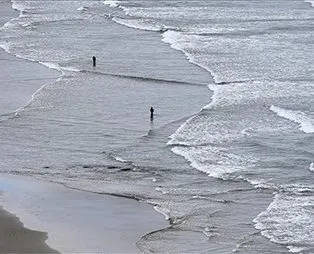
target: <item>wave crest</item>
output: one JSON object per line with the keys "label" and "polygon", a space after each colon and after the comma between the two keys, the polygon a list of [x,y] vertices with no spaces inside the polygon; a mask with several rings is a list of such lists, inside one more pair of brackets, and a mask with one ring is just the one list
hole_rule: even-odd
{"label": "wave crest", "polygon": [[282,108],[273,105],[270,107],[270,111],[271,110],[277,114],[279,116],[289,120],[293,122],[298,123],[300,127],[299,129],[303,131],[305,133],[314,133],[313,119],[312,119],[303,112],[301,111],[290,110]]}

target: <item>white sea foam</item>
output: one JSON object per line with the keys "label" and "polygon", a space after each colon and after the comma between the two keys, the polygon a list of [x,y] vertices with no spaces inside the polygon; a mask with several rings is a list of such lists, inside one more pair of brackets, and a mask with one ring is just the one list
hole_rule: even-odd
{"label": "white sea foam", "polygon": [[312,0],[305,0],[306,3],[310,3],[313,8],[314,6],[314,1]]}
{"label": "white sea foam", "polygon": [[61,70],[60,66],[56,63],[48,62],[38,62],[41,64],[51,69],[55,69],[56,70],[61,71]]}
{"label": "white sea foam", "polygon": [[72,72],[80,72],[80,70],[74,67],[69,66],[67,67],[60,67],[60,71],[61,70],[65,72],[67,71]]}
{"label": "white sea foam", "polygon": [[120,157],[116,156],[112,156],[116,161],[123,162],[128,162],[128,161]]}
{"label": "white sea foam", "polygon": [[296,94],[296,92],[301,96],[305,97],[312,92],[312,84],[308,82],[300,83],[297,89],[294,83],[286,81],[260,80],[253,81],[247,80],[243,80],[222,84],[209,84],[208,88],[214,92],[212,98],[212,102],[204,107],[204,109],[209,109],[217,106],[221,107],[253,102],[255,104],[258,102],[267,104],[269,100],[271,101],[292,96]]}
{"label": "white sea foam", "polygon": [[303,247],[289,246],[286,247],[289,249],[289,252],[294,253],[299,253],[307,249],[308,248]]}
{"label": "white sea foam", "polygon": [[219,234],[220,233],[216,232],[215,227],[211,226],[207,226],[207,228],[206,226],[202,232],[206,237],[211,238],[211,237],[219,235]]}
{"label": "white sea foam", "polygon": [[86,11],[90,8],[83,6],[80,7],[76,10],[81,11]]}
{"label": "white sea foam", "polygon": [[25,2],[21,1],[12,1],[12,8],[19,11],[23,11],[27,9],[27,6]]}
{"label": "white sea foam", "polygon": [[166,190],[165,190],[161,187],[156,187],[155,190],[162,193],[164,195],[168,194],[170,192]]}
{"label": "white sea foam", "polygon": [[[213,73],[211,69],[209,69],[206,63],[202,61],[202,58],[197,58],[197,54],[196,50],[202,52],[200,51],[204,50],[207,44],[206,43],[200,43],[205,39],[201,36],[193,34],[187,34],[182,32],[170,30],[169,30],[165,32],[164,31],[162,41],[169,44],[173,48],[184,53],[189,61],[194,64],[203,68],[212,74],[213,78],[217,83],[217,78],[215,74],[216,73]],[[189,52],[193,52],[195,54],[193,54]]]}
{"label": "white sea foam", "polygon": [[115,21],[115,22],[125,26],[137,29],[151,31],[162,31],[165,29],[163,25],[158,23],[143,19],[124,19],[115,17],[111,20]]}
{"label": "white sea foam", "polygon": [[242,180],[246,181],[252,185],[256,188],[267,189],[276,189],[276,186],[273,184],[268,182],[264,179],[259,179],[255,178],[255,179],[247,177],[241,176],[239,176],[238,179],[242,179]]}
{"label": "white sea foam", "polygon": [[255,227],[261,231],[262,235],[274,242],[286,245],[290,252],[300,252],[306,249],[306,245],[312,245],[314,237],[314,229],[312,209],[314,202],[314,197],[303,192],[314,191],[311,187],[294,186],[285,192],[276,194],[273,201],[265,211],[261,213],[254,219]]}
{"label": "white sea foam", "polygon": [[222,178],[226,175],[244,169],[250,162],[241,157],[227,152],[222,149],[220,149],[208,146],[203,147],[175,147],[171,150],[176,154],[180,155],[187,159],[191,164],[191,166],[213,177]]}
{"label": "white sea foam", "polygon": [[309,169],[311,172],[314,172],[314,162],[311,162]]}
{"label": "white sea foam", "polygon": [[[179,127],[175,133],[171,135],[167,145],[178,145],[197,146],[211,144],[219,144],[229,142],[240,138],[244,136],[253,135],[260,132],[272,132],[276,129],[281,130],[289,127],[284,120],[278,121],[277,117],[273,115],[266,109],[260,105],[266,104],[275,99],[286,96],[287,93],[293,93],[292,85],[286,82],[252,81],[247,82],[218,85],[208,85],[209,89],[213,91],[212,102],[204,107],[200,113],[191,118]],[[230,117],[222,115],[210,114],[201,112],[205,110],[227,109],[229,113],[231,108],[237,107],[241,110],[245,109],[247,111],[249,105],[254,105],[254,113],[259,121],[251,121],[253,120],[242,116],[236,123],[230,121]],[[308,91],[307,85],[304,85],[304,90]],[[236,109],[233,114],[238,114]]]}
{"label": "white sea foam", "polygon": [[107,0],[105,0],[103,3],[106,5],[108,5],[113,8],[120,6],[119,5],[119,1]]}
{"label": "white sea foam", "polygon": [[9,44],[7,43],[0,43],[0,48],[1,48],[7,52],[9,53]]}
{"label": "white sea foam", "polygon": [[47,86],[47,84],[43,85],[32,94],[31,99],[26,103],[27,104],[17,109],[14,114],[15,116],[19,116],[19,114],[27,108],[35,99],[37,94],[39,94],[43,88]]}
{"label": "white sea foam", "polygon": [[285,109],[275,106],[271,105],[270,110],[271,110],[277,114],[279,116],[287,119],[299,124],[300,126],[300,130],[301,130],[306,133],[314,133],[314,128],[313,124],[314,120],[307,116],[304,112],[300,111],[291,110]]}
{"label": "white sea foam", "polygon": [[61,67],[59,64],[50,62],[38,62],[41,64],[51,69],[54,69],[62,73],[63,76],[66,72],[80,72],[80,70],[74,67],[69,66],[67,67]]}
{"label": "white sea foam", "polygon": [[168,209],[157,206],[154,206],[154,209],[159,213],[165,216],[165,219],[168,220],[170,219],[170,210],[168,210]]}
{"label": "white sea foam", "polygon": [[15,27],[17,25],[13,22],[17,19],[15,18],[6,23],[0,28],[3,29],[11,29]]}

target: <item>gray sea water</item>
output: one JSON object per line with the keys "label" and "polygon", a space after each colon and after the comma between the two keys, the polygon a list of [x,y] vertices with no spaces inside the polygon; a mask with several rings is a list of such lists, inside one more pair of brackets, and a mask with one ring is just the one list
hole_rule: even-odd
{"label": "gray sea water", "polygon": [[[295,0],[267,1],[236,0],[216,1],[212,0],[176,1],[36,1],[12,0],[13,7],[20,12],[20,16],[5,24],[0,30],[0,44],[5,50],[18,57],[38,62],[60,72],[60,79],[50,82],[36,92],[29,103],[16,111],[5,112],[0,123],[1,149],[0,171],[9,173],[27,175],[63,184],[70,187],[94,192],[128,196],[150,203],[169,220],[170,226],[142,237],[137,246],[144,252],[179,253],[314,253],[314,160],[313,156],[314,126],[314,87],[313,65],[314,11],[312,1]],[[152,104],[156,112],[153,122],[149,118],[149,109]],[[97,67],[91,67],[91,58],[97,55]]]}

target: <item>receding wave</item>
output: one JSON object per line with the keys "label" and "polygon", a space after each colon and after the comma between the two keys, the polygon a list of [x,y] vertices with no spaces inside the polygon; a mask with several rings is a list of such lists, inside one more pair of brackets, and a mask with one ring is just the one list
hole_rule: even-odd
{"label": "receding wave", "polygon": [[278,116],[282,117],[299,124],[300,128],[299,129],[306,133],[314,133],[313,119],[312,119],[303,112],[301,111],[297,111],[285,109],[271,105],[270,110],[271,110],[277,114]]}
{"label": "receding wave", "polygon": [[[312,195],[306,195],[309,189],[313,192],[313,187],[301,186],[294,186],[290,187],[286,187],[286,192],[276,194],[272,203],[268,206],[267,210],[261,213],[254,219],[255,227],[261,231],[262,235],[268,238],[273,242],[286,245],[290,252],[300,252],[308,249],[306,245],[310,246],[313,244],[314,234],[314,227],[312,221],[313,219],[312,208],[314,204],[314,199]],[[304,188],[306,192],[303,191]]]}
{"label": "receding wave", "polygon": [[19,11],[23,11],[27,9],[27,5],[24,3],[20,1],[12,1],[12,8]]}
{"label": "receding wave", "polygon": [[311,162],[309,169],[311,172],[314,172],[314,162]]}
{"label": "receding wave", "polygon": [[88,10],[90,8],[83,6],[80,7],[76,9],[79,11],[83,11],[83,12]]}
{"label": "receding wave", "polygon": [[109,73],[102,72],[90,70],[80,70],[81,73],[91,73],[95,74],[102,75],[110,76],[123,78],[140,80],[147,81],[158,82],[169,83],[182,84],[189,85],[204,86],[204,85],[200,83],[186,82],[176,80],[166,79],[160,79],[156,78],[139,76],[125,75],[121,74]]}
{"label": "receding wave", "polygon": [[171,149],[174,153],[182,156],[188,160],[191,164],[191,166],[213,177],[218,178],[223,178],[227,175],[244,169],[249,162],[243,158],[234,154],[229,153],[221,149],[210,146],[198,147],[189,147],[177,146]]}
{"label": "receding wave", "polygon": [[126,19],[115,17],[112,20],[119,24],[132,28],[143,30],[159,32],[163,32],[167,30],[167,28],[163,25],[156,22],[151,21],[143,19]]}
{"label": "receding wave", "polygon": [[106,5],[108,5],[113,8],[120,6],[119,5],[119,1],[110,0],[106,0],[102,2]]}
{"label": "receding wave", "polygon": [[215,81],[215,83],[219,83],[218,77],[210,70],[206,64],[202,64],[202,62],[197,57],[198,54],[192,54],[187,51],[187,49],[191,49],[195,47],[192,45],[199,45],[197,50],[202,50],[199,43],[202,39],[202,36],[198,35],[190,34],[186,34],[182,32],[170,30],[163,32],[163,37],[162,41],[169,44],[172,48],[177,50],[183,52],[189,61],[194,64],[208,71],[213,77]]}
{"label": "receding wave", "polygon": [[51,69],[54,69],[63,73],[67,71],[72,72],[80,72],[80,70],[74,67],[69,66],[67,67],[61,67],[59,64],[50,62],[38,62],[41,64]]}
{"label": "receding wave", "polygon": [[310,3],[313,8],[314,6],[314,1],[312,0],[305,0],[306,3]]}

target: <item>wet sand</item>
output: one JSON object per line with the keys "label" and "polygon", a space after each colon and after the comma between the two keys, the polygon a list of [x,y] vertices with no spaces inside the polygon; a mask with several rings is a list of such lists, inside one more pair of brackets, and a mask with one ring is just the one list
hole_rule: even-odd
{"label": "wet sand", "polygon": [[0,253],[60,253],[48,247],[45,242],[47,238],[47,233],[43,232],[36,231],[25,228],[22,223],[15,215],[11,214],[0,208]]}
{"label": "wet sand", "polygon": [[[53,250],[44,244],[45,239],[49,246],[63,253],[138,253],[137,242],[144,236],[155,230],[163,229],[169,226],[163,215],[156,212],[151,205],[131,199],[70,189],[58,184],[40,181],[30,177],[0,174],[0,202],[4,208],[19,217],[26,227],[37,231],[29,230],[23,227],[22,223],[14,216],[4,212],[2,214],[9,216],[14,223],[14,234],[11,238],[12,229],[4,224],[0,224],[1,235],[8,235],[1,242],[9,246],[1,246],[4,252],[14,246],[17,253],[25,253],[29,252],[46,253]],[[29,243],[33,250],[25,243]],[[49,232],[47,234],[40,231]]]}
{"label": "wet sand", "polygon": [[[0,179],[0,227],[0,253],[59,253],[79,252],[134,253],[139,252],[136,243],[143,236],[155,230],[169,226],[167,222],[162,215],[155,212],[152,206],[134,200],[73,190],[64,187],[58,184],[38,181],[30,177],[26,177],[1,174]],[[15,57],[0,49],[0,64],[1,68],[0,79],[0,120],[5,121],[11,118],[17,110],[26,105],[34,93],[44,85],[54,82],[61,75],[57,71],[47,68],[38,63],[25,60]],[[11,8],[10,0],[0,0],[0,26],[19,14]]]}
{"label": "wet sand", "polygon": [[[31,96],[45,81],[57,78],[57,72],[50,70],[42,72],[44,68],[35,69],[35,75],[29,70],[35,66],[39,66],[39,64],[29,62],[10,55],[2,49],[0,49],[0,67],[1,65],[0,79],[1,83],[0,87],[1,91],[0,98],[0,119],[3,120],[15,112],[15,110],[24,105],[30,100]],[[47,239],[47,233],[28,229],[24,227],[23,223],[19,219],[19,218],[0,207],[0,253],[58,253],[57,251],[50,248],[45,242]],[[8,0],[0,0],[0,27],[9,20],[18,15],[18,13],[11,8],[11,2]]]}
{"label": "wet sand", "polygon": [[[68,189],[58,184],[45,183],[28,177],[1,174],[0,179],[0,206],[4,207],[0,212],[0,253],[59,253],[79,252],[132,253],[139,253],[136,244],[142,237],[152,231],[164,228],[169,225],[162,215],[155,212],[152,206],[129,199],[96,194]],[[0,50],[0,65],[3,71],[0,76],[1,85],[0,90],[4,91],[6,87],[10,87],[6,94],[1,94],[5,100],[0,100],[1,116],[1,121],[6,121],[14,115],[15,110],[26,104],[31,98],[33,93],[48,82],[53,82],[60,74],[37,63],[17,58],[8,54],[4,50]],[[100,239],[99,234],[103,238],[101,242],[94,242]]]}

